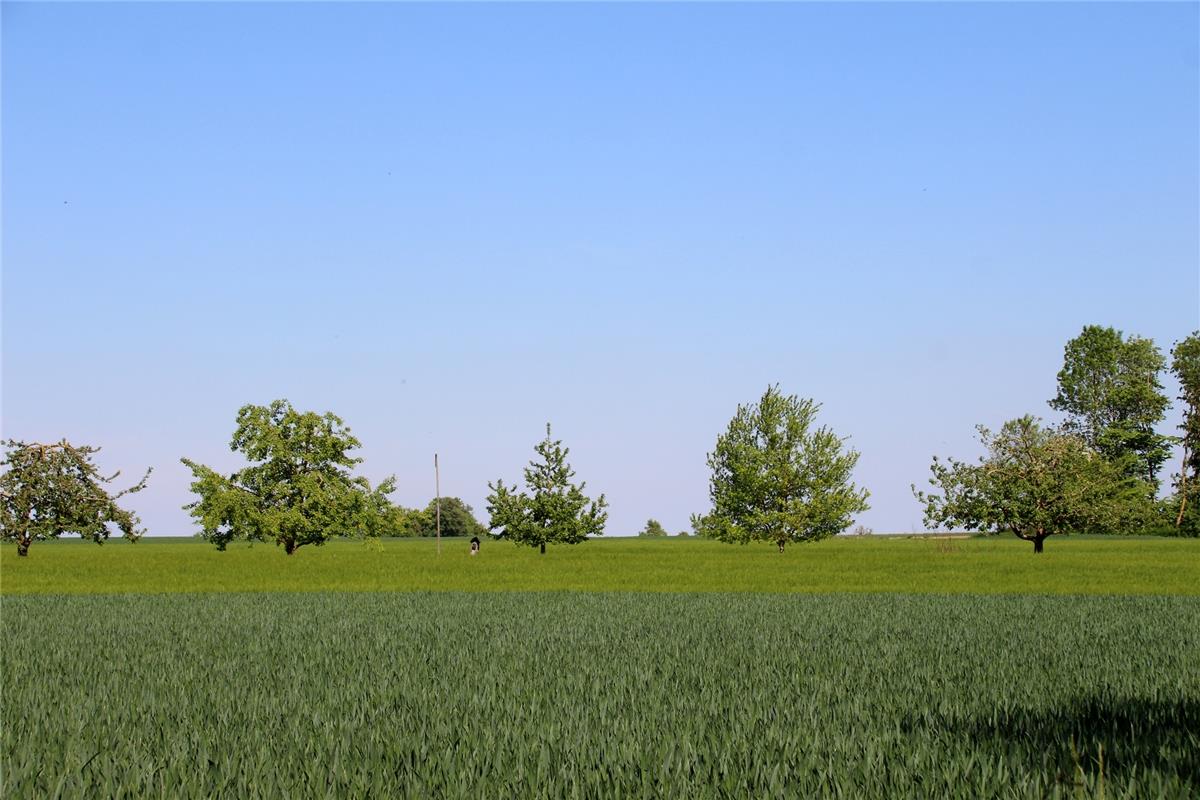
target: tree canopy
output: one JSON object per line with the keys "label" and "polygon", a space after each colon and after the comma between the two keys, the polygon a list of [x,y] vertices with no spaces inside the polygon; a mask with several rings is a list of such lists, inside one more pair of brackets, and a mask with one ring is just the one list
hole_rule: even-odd
{"label": "tree canopy", "polygon": [[27,556],[31,541],[55,538],[70,532],[101,544],[110,536],[110,526],[116,526],[128,540],[136,541],[144,532],[136,515],[118,506],[116,501],[126,495],[138,492],[145,488],[152,469],[148,469],[140,481],[125,489],[111,494],[107,487],[120,475],[119,471],[105,478],[92,459],[101,448],[84,445],[75,446],[64,440],[51,444],[31,443],[10,439],[3,443],[7,450],[2,465],[6,469],[0,477],[0,539],[16,542],[18,555]]}
{"label": "tree canopy", "polygon": [[1176,480],[1176,493],[1177,511],[1175,525],[1183,532],[1193,536],[1200,536],[1200,330],[1174,345],[1172,352],[1172,370],[1180,385],[1180,394],[1178,398],[1182,402],[1183,419],[1180,427],[1182,434],[1180,438],[1183,453],[1182,466]]}
{"label": "tree canopy", "polygon": [[561,440],[552,440],[550,424],[546,425],[546,438],[534,448],[541,460],[534,460],[523,470],[527,491],[518,491],[517,485],[509,486],[499,479],[488,486],[492,493],[488,497],[489,526],[493,537],[507,539],[518,544],[538,547],[543,555],[549,543],[572,544],[583,542],[590,536],[601,536],[607,519],[607,502],[603,493],[594,502],[583,493],[587,483],[573,484],[571,479],[576,474],[566,460],[569,450],[563,447]]}
{"label": "tree canopy", "polygon": [[976,463],[934,457],[929,482],[935,491],[925,492],[913,488],[914,495],[925,507],[925,523],[929,528],[954,527],[993,533],[1010,531],[1022,539],[1033,542],[1036,554],[1042,552],[1044,539],[1051,535],[1116,530],[1132,510],[1149,503],[1145,485],[1093,450],[1080,435],[1043,426],[1035,417],[1026,416],[1006,422],[996,434],[981,425],[976,428],[987,453]]}
{"label": "tree canopy", "polygon": [[245,456],[250,465],[228,476],[185,458],[181,461],[193,471],[192,491],[200,498],[185,506],[202,528],[201,537],[213,542],[221,550],[234,539],[270,541],[283,546],[287,555],[306,544],[320,545],[334,536],[375,536],[395,525],[394,507],[385,496],[394,490],[394,477],[385,480],[373,490],[365,477],[354,476],[351,471],[362,460],[348,454],[361,445],[341,419],[332,413],[299,412],[285,400],[276,400],[268,406],[246,405],[239,410],[229,449]]}
{"label": "tree canopy", "polygon": [[[445,537],[461,537],[484,536],[489,531],[474,515],[473,508],[458,497],[442,497],[441,502],[441,535]],[[435,497],[423,510],[414,510],[405,513],[405,535],[411,536],[430,537],[437,535],[437,501]]]}
{"label": "tree canopy", "polygon": [[855,514],[868,510],[868,491],[859,488],[850,480],[860,455],[826,427],[814,427],[820,406],[812,400],[783,395],[777,385],[768,388],[757,404],[739,406],[725,433],[719,436],[714,451],[709,454],[711,512],[693,519],[693,527],[701,535],[727,542],[771,541],[777,544],[781,553],[788,542],[811,542],[833,536],[849,527]]}
{"label": "tree canopy", "polygon": [[1068,342],[1065,348],[1063,369],[1058,373],[1057,395],[1049,401],[1050,407],[1066,414],[1065,429],[1080,436],[1089,447],[1156,489],[1158,485],[1157,473],[1168,456],[1170,439],[1157,433],[1154,426],[1163,420],[1169,402],[1159,378],[1167,362],[1152,340],[1136,336],[1125,338],[1121,332],[1109,327],[1085,326],[1080,335]]}
{"label": "tree canopy", "polygon": [[669,534],[659,521],[652,518],[647,521],[645,527],[638,533],[639,537],[652,538],[667,537]]}

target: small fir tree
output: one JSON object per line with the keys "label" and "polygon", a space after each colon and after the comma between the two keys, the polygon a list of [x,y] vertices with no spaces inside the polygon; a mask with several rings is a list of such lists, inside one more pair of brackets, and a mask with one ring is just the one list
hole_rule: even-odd
{"label": "small fir tree", "polygon": [[583,493],[587,483],[573,484],[571,480],[575,473],[566,460],[570,450],[562,446],[561,440],[552,440],[550,424],[546,426],[546,438],[534,448],[541,460],[532,460],[523,472],[528,491],[518,491],[516,485],[508,486],[500,479],[488,485],[492,493],[488,496],[489,528],[493,537],[507,539],[516,543],[536,547],[544,554],[548,543],[573,544],[585,541],[589,536],[601,536],[607,519],[607,503],[603,493],[594,502]]}

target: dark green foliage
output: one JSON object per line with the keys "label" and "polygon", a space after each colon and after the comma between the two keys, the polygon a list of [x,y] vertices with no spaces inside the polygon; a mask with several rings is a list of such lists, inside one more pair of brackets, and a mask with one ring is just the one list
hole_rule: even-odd
{"label": "dark green foliage", "polygon": [[1033,417],[1027,416],[1006,422],[996,435],[983,426],[978,427],[980,439],[988,453],[975,464],[934,456],[929,484],[939,491],[925,493],[912,488],[916,497],[925,507],[925,524],[931,528],[947,527],[996,533],[1010,531],[1034,544],[1035,552],[1041,552],[1046,536],[1076,532],[1107,532],[1123,529],[1135,517],[1142,526],[1155,517],[1154,505],[1144,485],[1088,447],[1080,436],[1044,427]]}
{"label": "dark green foliage", "polygon": [[656,520],[651,518],[647,522],[643,530],[639,532],[638,536],[652,538],[667,537],[668,533],[664,527]]}
{"label": "dark green foliage", "polygon": [[381,513],[382,518],[379,530],[379,536],[386,537],[407,537],[417,535],[415,528],[414,516],[422,513],[414,509],[408,509],[401,506],[389,503]]}
{"label": "dark green foliage", "polygon": [[781,553],[786,543],[816,541],[838,534],[850,525],[854,515],[868,509],[866,489],[858,489],[850,479],[860,454],[851,449],[843,450],[843,440],[826,427],[813,428],[820,406],[811,400],[782,395],[778,386],[770,386],[756,405],[740,406],[707,461],[712,473],[709,493],[714,507],[709,514],[693,518],[693,526],[700,535],[728,542],[770,541],[776,543]]}
{"label": "dark green foliage", "polygon": [[1180,533],[1190,536],[1200,536],[1200,330],[1175,345],[1172,352],[1172,370],[1180,385],[1179,399],[1182,404],[1183,418],[1180,441],[1183,451],[1183,462],[1175,483],[1175,496],[1171,504],[1175,512],[1175,526]]}
{"label": "dark green foliage", "polygon": [[425,510],[413,508],[407,508],[396,506],[393,513],[395,523],[394,532],[387,534],[404,537],[421,537],[435,534],[426,532],[434,530],[435,524],[433,517],[427,514]]}
{"label": "dark green foliage", "polygon": [[535,452],[542,458],[525,468],[524,475],[528,492],[520,492],[498,480],[489,486],[493,493],[487,498],[490,519],[489,526],[495,538],[505,538],[514,543],[538,547],[544,555],[548,543],[576,544],[584,541],[590,536],[602,536],[607,516],[607,503],[603,493],[593,502],[583,493],[587,483],[573,484],[571,480],[575,473],[566,461],[569,449],[563,448],[560,440],[552,440],[548,423],[546,438],[535,447]]}
{"label": "dark green foliage", "polygon": [[56,538],[69,532],[101,544],[110,536],[110,526],[115,525],[128,540],[136,541],[144,532],[136,515],[118,506],[116,501],[123,496],[145,489],[151,469],[133,486],[111,495],[106,487],[120,475],[103,476],[91,458],[101,448],[84,445],[74,446],[65,440],[52,444],[29,443],[10,439],[3,443],[7,451],[0,465],[5,468],[0,480],[0,540],[16,542],[18,555],[26,556],[32,541]]}
{"label": "dark green foliage", "polygon": [[427,515],[425,510],[412,508],[392,504],[383,510],[383,520],[379,532],[379,536],[404,538],[409,537],[418,537],[435,534],[425,532],[432,531],[434,526],[433,517]]}
{"label": "dark green foliage", "polygon": [[181,461],[191,469],[196,480],[190,486],[200,499],[185,506],[203,529],[200,535],[223,550],[228,542],[238,539],[275,542],[289,554],[305,544],[321,544],[335,536],[375,536],[392,532],[401,521],[386,496],[394,490],[394,478],[389,478],[372,490],[366,478],[353,476],[350,471],[362,460],[347,453],[361,445],[339,417],[331,413],[298,412],[285,400],[276,400],[268,406],[247,405],[239,410],[230,449],[242,453],[251,464],[227,477],[185,458]]}
{"label": "dark green foliage", "polygon": [[1200,602],[1196,598],[835,596],[500,593],[488,595],[383,593],[4,598],[0,673],[8,677],[0,739],[0,797],[128,797],[729,798],[1195,798],[1200,792]]}
{"label": "dark green foliage", "polygon": [[[488,529],[477,520],[470,505],[456,497],[443,497],[441,501],[441,536],[446,537],[482,537],[488,534]],[[424,510],[413,510],[405,513],[405,535],[425,537],[437,536],[437,500],[433,499]]]}
{"label": "dark green foliage", "polygon": [[1157,433],[1154,428],[1163,419],[1169,402],[1158,377],[1167,364],[1153,340],[1135,336],[1125,339],[1119,330],[1097,326],[1085,326],[1080,335],[1066,344],[1063,369],[1058,373],[1058,393],[1049,403],[1051,407],[1066,414],[1065,429],[1081,436],[1087,445],[1155,489],[1158,485],[1158,473],[1169,454],[1170,438]]}

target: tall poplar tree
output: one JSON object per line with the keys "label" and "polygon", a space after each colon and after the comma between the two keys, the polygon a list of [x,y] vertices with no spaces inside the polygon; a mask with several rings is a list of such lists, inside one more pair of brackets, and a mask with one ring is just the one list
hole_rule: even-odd
{"label": "tall poplar tree", "polygon": [[1067,342],[1064,353],[1064,366],[1058,374],[1058,391],[1048,405],[1066,415],[1064,429],[1081,437],[1085,444],[1134,477],[1139,477],[1157,490],[1158,473],[1169,454],[1170,437],[1158,434],[1154,427],[1163,420],[1169,401],[1158,378],[1166,365],[1165,357],[1151,339],[1135,336],[1125,338],[1121,332],[1110,327],[1085,326],[1080,335]]}
{"label": "tall poplar tree", "polygon": [[1175,345],[1172,351],[1172,370],[1180,385],[1179,399],[1183,405],[1183,415],[1181,443],[1183,452],[1183,462],[1176,484],[1176,495],[1178,502],[1178,511],[1176,517],[1176,527],[1192,535],[1200,535],[1200,330]]}

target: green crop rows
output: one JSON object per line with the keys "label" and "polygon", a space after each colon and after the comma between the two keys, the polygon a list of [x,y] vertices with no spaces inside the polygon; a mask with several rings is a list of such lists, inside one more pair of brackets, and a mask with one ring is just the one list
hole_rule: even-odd
{"label": "green crop rows", "polygon": [[614,797],[1195,797],[1200,790],[1200,599],[1177,597],[1107,597],[512,593],[492,594],[258,594],[4,598],[3,607],[3,797]]}

